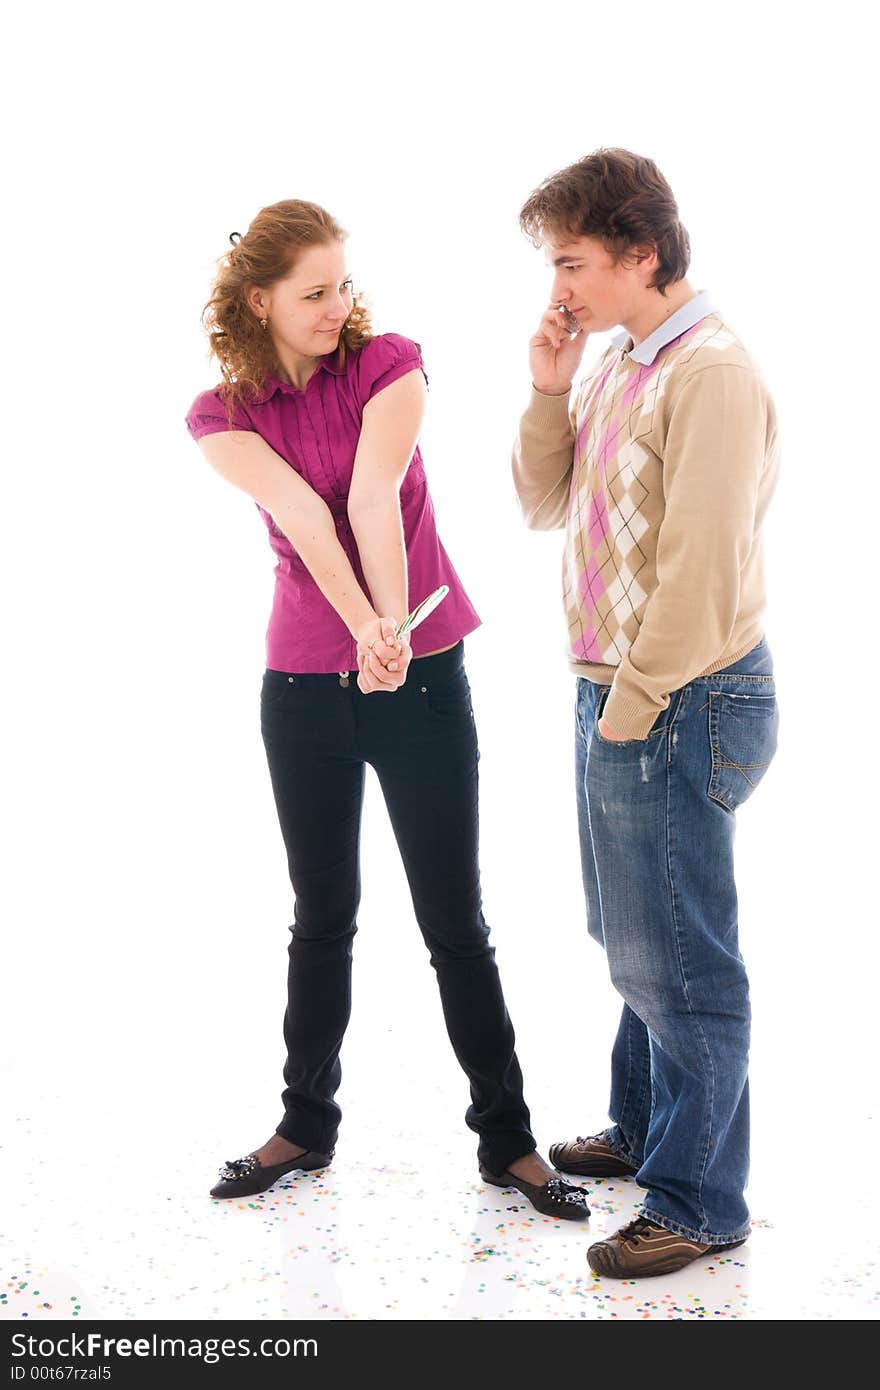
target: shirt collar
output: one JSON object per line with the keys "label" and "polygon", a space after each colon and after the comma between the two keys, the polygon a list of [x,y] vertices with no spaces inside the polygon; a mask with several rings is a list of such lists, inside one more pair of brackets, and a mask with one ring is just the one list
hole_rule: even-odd
{"label": "shirt collar", "polygon": [[[279,390],[285,393],[302,394],[298,389],[283,381],[270,370],[266,375],[263,388],[255,399],[253,404],[261,404],[268,400]],[[345,374],[345,367],[339,362],[339,353],[338,348],[332,353],[319,357],[316,370],[328,372],[333,375],[338,376]]]}
{"label": "shirt collar", "polygon": [[612,340],[613,346],[626,352],[632,360],[642,365],[652,365],[660,349],[715,311],[716,307],[708,291],[702,291],[676,311],[636,347],[631,348],[631,337],[625,330],[617,334]]}

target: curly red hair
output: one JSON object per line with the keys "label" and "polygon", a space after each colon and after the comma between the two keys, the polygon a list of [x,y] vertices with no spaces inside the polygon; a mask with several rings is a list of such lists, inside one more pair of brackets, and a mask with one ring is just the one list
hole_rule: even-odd
{"label": "curly red hair", "polygon": [[[211,355],[218,359],[223,380],[221,391],[231,418],[234,405],[260,394],[268,372],[279,369],[270,335],[263,331],[246,301],[247,288],[254,285],[267,289],[290,273],[304,248],[346,240],[347,233],[325,209],[312,202],[290,199],[260,209],[247,230],[220,260],[211,295],[201,315],[208,334]],[[374,336],[369,310],[357,295],[338,342],[342,361],[347,351],[357,350]]]}

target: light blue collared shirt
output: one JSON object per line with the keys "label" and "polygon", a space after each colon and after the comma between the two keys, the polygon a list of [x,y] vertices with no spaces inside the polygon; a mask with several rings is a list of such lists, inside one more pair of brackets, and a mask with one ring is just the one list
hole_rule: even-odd
{"label": "light blue collared shirt", "polygon": [[642,365],[651,365],[660,349],[715,311],[716,306],[708,291],[702,291],[676,311],[636,347],[630,350],[631,336],[624,330],[612,339],[613,346],[627,352],[631,359]]}

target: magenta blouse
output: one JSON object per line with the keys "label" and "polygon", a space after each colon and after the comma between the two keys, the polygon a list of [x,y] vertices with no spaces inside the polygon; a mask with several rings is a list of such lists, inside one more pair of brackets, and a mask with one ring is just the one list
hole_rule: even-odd
{"label": "magenta blouse", "polygon": [[[328,505],[336,524],[337,535],[365,592],[369,593],[348,516],[347,502],[365,403],[385,387],[415,368],[424,371],[420,345],[400,335],[388,333],[374,338],[340,365],[337,352],[322,358],[303,392],[270,374],[258,399],[235,409],[231,427],[218,389],[199,394],[185,418],[193,439],[232,428],[256,432],[301,475]],[[274,599],[266,638],[266,661],[268,668],[293,673],[327,673],[357,670],[356,644],[343,621],[318,588],[298,554],[267,511],[257,505],[276,556]],[[400,501],[408,565],[410,610],[442,583],[450,586],[446,599],[410,636],[414,657],[454,643],[481,624],[439,538],[421,454],[417,446],[400,488]]]}

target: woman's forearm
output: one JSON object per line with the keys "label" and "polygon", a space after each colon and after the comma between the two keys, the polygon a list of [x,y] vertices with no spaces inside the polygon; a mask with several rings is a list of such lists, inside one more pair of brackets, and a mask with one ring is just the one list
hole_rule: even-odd
{"label": "woman's forearm", "polygon": [[349,503],[349,519],[358,549],[364,574],[375,611],[381,616],[395,618],[400,624],[408,613],[408,582],[406,553],[399,498],[396,488],[390,487]]}
{"label": "woman's forearm", "polygon": [[200,439],[199,446],[215,470],[224,478],[249,496],[268,513],[299,555],[316,585],[345,623],[350,632],[356,639],[377,617],[336,534],[334,519],[327,505],[314,489],[274,450],[257,433],[248,431],[217,431]]}
{"label": "woman's forearm", "polygon": [[318,498],[305,514],[301,508],[273,515],[275,522],[291,542],[318,587],[345,623],[350,633],[355,637],[378,615],[360,585],[349,560],[337,536],[332,514],[323,502]]}

